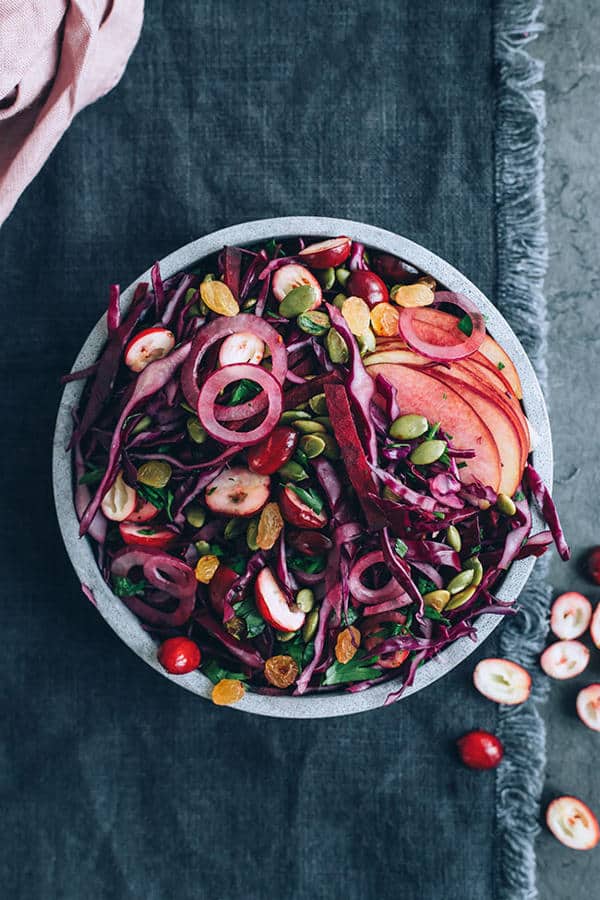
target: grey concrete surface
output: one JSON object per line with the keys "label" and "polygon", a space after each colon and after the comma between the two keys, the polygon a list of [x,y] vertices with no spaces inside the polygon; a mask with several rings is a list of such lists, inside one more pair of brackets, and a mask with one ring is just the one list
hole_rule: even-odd
{"label": "grey concrete surface", "polygon": [[[594,602],[600,601],[600,587],[593,586],[581,573],[581,561],[590,545],[600,544],[599,394],[598,353],[600,349],[600,215],[600,173],[598,147],[600,131],[600,7],[598,0],[578,0],[570,5],[558,0],[546,0],[544,18],[547,30],[535,46],[535,53],[546,62],[547,121],[546,184],[550,254],[546,290],[549,306],[549,399],[556,460],[555,494],[574,554],[572,562],[564,566],[557,557],[553,560],[552,583],[557,593],[569,589],[580,590]],[[600,817],[600,735],[585,729],[575,714],[575,697],[580,687],[600,679],[600,652],[594,651],[589,669],[574,682],[554,683],[545,711],[548,733],[548,758],[545,802],[559,794],[573,794],[585,800]],[[575,900],[600,897],[600,848],[583,854],[563,848],[544,830],[537,843],[540,900]]]}

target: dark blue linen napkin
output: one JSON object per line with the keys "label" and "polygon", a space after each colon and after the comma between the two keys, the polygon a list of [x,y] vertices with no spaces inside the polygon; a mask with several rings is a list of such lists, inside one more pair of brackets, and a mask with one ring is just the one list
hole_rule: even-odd
{"label": "dark blue linen napkin", "polygon": [[275,215],[320,214],[358,219],[400,232],[444,256],[491,296],[494,283],[494,96],[491,3],[393,2],[263,2],[174,0],[149,4],[141,40],[118,90],[80,115],[0,233],[2,352],[0,533],[5,609],[3,646],[5,823],[3,878],[7,893],[30,900],[101,898],[248,900],[324,900],[402,897],[408,900],[488,900],[493,897],[494,775],[473,773],[457,764],[452,741],[471,727],[494,729],[496,710],[469,687],[473,663],[495,644],[425,691],[392,707],[346,719],[315,721],[267,720],[213,707],[154,674],[121,643],[82,596],[63,549],[54,517],[49,477],[52,429],[59,396],[58,375],[67,370],[87,333],[105,307],[109,282],[129,283],[156,258],[200,235],[230,223]]}

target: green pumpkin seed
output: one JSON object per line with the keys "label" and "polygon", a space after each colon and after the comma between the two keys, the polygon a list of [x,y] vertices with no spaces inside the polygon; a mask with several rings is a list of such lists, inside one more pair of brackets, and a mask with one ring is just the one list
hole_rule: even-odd
{"label": "green pumpkin seed", "polygon": [[314,421],[321,424],[329,431],[333,431],[333,427],[329,416],[316,416]]}
{"label": "green pumpkin seed", "polygon": [[327,432],[325,428],[321,423],[309,419],[299,419],[292,422],[292,427],[304,434],[319,434]]}
{"label": "green pumpkin seed", "polygon": [[424,441],[413,450],[409,457],[410,461],[417,465],[430,465],[437,461],[443,454],[446,449],[447,445],[446,441],[433,439]]}
{"label": "green pumpkin seed", "polygon": [[326,313],[321,312],[317,310],[309,310],[308,312],[302,313],[297,317],[297,325],[305,333],[316,336],[322,336],[326,334],[331,325],[329,317]]}
{"label": "green pumpkin seed", "polygon": [[313,609],[315,600],[313,591],[307,588],[299,590],[295,599],[296,604],[302,612],[309,613]]}
{"label": "green pumpkin seed", "polygon": [[341,310],[342,307],[347,298],[345,294],[339,292],[333,299],[333,304],[337,309]]}
{"label": "green pumpkin seed", "polygon": [[390,436],[396,440],[410,440],[418,438],[425,434],[428,430],[429,426],[427,419],[423,416],[415,414],[408,414],[398,417],[392,424],[389,430]]}
{"label": "green pumpkin seed", "polygon": [[277,635],[277,640],[283,643],[287,642],[291,640],[296,636],[297,632],[279,632]]}
{"label": "green pumpkin seed", "polygon": [[348,348],[345,341],[335,328],[331,328],[326,335],[325,342],[327,352],[331,361],[335,364],[344,364],[348,362],[349,356]]}
{"label": "green pumpkin seed", "polygon": [[311,418],[309,413],[299,409],[294,410],[288,410],[282,413],[280,420],[280,424],[290,424],[297,420],[305,419],[307,420]]}
{"label": "green pumpkin seed", "polygon": [[437,612],[441,612],[449,601],[451,596],[449,591],[441,589],[429,592],[423,595],[423,599],[425,606],[434,608]]}
{"label": "green pumpkin seed", "polygon": [[506,516],[511,517],[515,515],[517,510],[514,501],[506,494],[501,492],[497,495],[496,506],[499,511]]}
{"label": "green pumpkin seed", "polygon": [[243,533],[246,529],[246,521],[242,518],[236,517],[229,520],[224,529],[223,533],[225,540],[231,540]]}
{"label": "green pumpkin seed", "polygon": [[200,556],[204,556],[210,554],[211,546],[207,541],[197,541],[195,544],[196,549]]}
{"label": "green pumpkin seed", "polygon": [[347,282],[350,277],[351,272],[343,267],[339,267],[335,272],[336,278],[339,284],[343,287],[345,286]]}
{"label": "green pumpkin seed", "polygon": [[376,337],[373,331],[370,328],[361,335],[356,337],[361,357],[376,350]]}
{"label": "green pumpkin seed", "polygon": [[454,525],[450,525],[446,532],[446,538],[448,545],[458,553],[460,552],[462,547],[462,543],[460,534],[458,530]]}
{"label": "green pumpkin seed", "polygon": [[314,396],[308,401],[311,410],[318,416],[328,416],[328,409],[324,392]]}
{"label": "green pumpkin seed", "polygon": [[187,420],[186,425],[187,431],[190,438],[195,444],[203,444],[207,438],[207,433],[200,423],[197,417],[191,417]]}
{"label": "green pumpkin seed", "polygon": [[279,314],[289,319],[297,317],[299,314],[307,312],[315,304],[318,299],[316,289],[310,285],[303,284],[292,289],[284,298],[279,307]]}
{"label": "green pumpkin seed", "polygon": [[292,460],[290,460],[280,467],[278,473],[285,481],[299,482],[305,480],[309,477],[308,474],[300,464]]}
{"label": "green pumpkin seed", "polygon": [[147,430],[152,423],[151,417],[147,415],[144,415],[131,431],[130,436],[134,436],[139,434]]}
{"label": "green pumpkin seed", "polygon": [[242,310],[247,311],[251,310],[256,306],[257,302],[257,298],[250,298],[244,302],[242,306]]}
{"label": "green pumpkin seed", "polygon": [[204,525],[206,518],[206,512],[204,508],[198,504],[191,503],[185,508],[185,518],[190,525],[195,528],[200,528]]}
{"label": "green pumpkin seed", "polygon": [[471,569],[465,569],[452,578],[447,585],[447,590],[453,595],[460,593],[462,591],[471,585],[474,577],[474,571]]}
{"label": "green pumpkin seed", "polygon": [[477,589],[475,586],[471,585],[465,589],[455,594],[447,605],[445,610],[454,610],[465,604],[469,600],[470,600],[475,593]]}
{"label": "green pumpkin seed", "polygon": [[310,642],[315,635],[318,627],[319,617],[319,609],[312,609],[306,616],[304,625],[302,629],[302,637],[305,643]]}
{"label": "green pumpkin seed", "polygon": [[334,285],[336,278],[336,273],[334,268],[330,267],[317,273],[317,277],[323,289],[328,291],[332,289]]}
{"label": "green pumpkin seed", "polygon": [[258,550],[257,538],[259,519],[256,518],[249,521],[246,531],[246,542],[249,549],[253,551]]}
{"label": "green pumpkin seed", "polygon": [[137,472],[137,481],[148,486],[160,489],[166,487],[172,475],[172,469],[169,463],[157,460],[153,460],[142,464]]}
{"label": "green pumpkin seed", "polygon": [[300,449],[304,452],[308,459],[314,459],[321,455],[325,449],[325,442],[318,434],[306,434],[300,439],[299,444]]}
{"label": "green pumpkin seed", "polygon": [[464,562],[464,567],[467,569],[472,569],[475,574],[471,583],[474,586],[479,586],[483,578],[483,567],[480,561],[477,557],[471,557]]}
{"label": "green pumpkin seed", "polygon": [[208,273],[203,277],[203,282],[211,282],[217,280],[215,275],[212,273]]}
{"label": "green pumpkin seed", "polygon": [[325,448],[322,454],[328,459],[334,461],[340,459],[340,452],[339,447],[334,437],[329,434],[324,434],[319,436],[325,444]]}

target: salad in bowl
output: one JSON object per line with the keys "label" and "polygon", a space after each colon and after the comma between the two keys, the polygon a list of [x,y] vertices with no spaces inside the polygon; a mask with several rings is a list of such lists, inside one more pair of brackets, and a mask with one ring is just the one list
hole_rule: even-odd
{"label": "salad in bowl", "polygon": [[[564,559],[569,553],[551,497],[530,456],[535,438],[524,409],[521,378],[510,354],[490,335],[480,306],[464,291],[452,290],[413,261],[358,239],[351,229],[333,237],[299,233],[275,237],[226,246],[167,275],[158,263],[134,289],[124,310],[117,285],[110,288],[105,344],[91,364],[65,377],[80,393],[69,409],[74,505],[80,538],[86,539],[104,583],[104,602],[129,611],[155,667],[182,681],[202,675],[202,692],[218,704],[241,704],[252,695],[293,702],[378,690],[379,702],[392,702],[410,689],[419,671],[453,645],[478,641],[478,620],[514,614],[516,597],[497,595],[513,565],[544,553],[553,541]],[[83,590],[96,603],[98,588],[85,581]]]}

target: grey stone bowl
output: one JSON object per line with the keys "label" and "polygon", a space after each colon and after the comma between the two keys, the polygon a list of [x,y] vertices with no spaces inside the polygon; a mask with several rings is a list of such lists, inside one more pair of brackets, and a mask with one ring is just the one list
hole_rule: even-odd
{"label": "grey stone bowl", "polygon": [[[516,365],[523,384],[525,410],[538,438],[532,459],[545,482],[551,488],[553,470],[551,433],[545,404],[536,376],[525,352],[509,325],[494,306],[468,279],[442,259],[410,240],[370,225],[341,219],[314,217],[286,217],[244,223],[209,234],[177,250],[161,261],[162,275],[168,277],[227,245],[244,245],[274,237],[284,238],[302,234],[318,237],[334,237],[342,233],[380,250],[392,253],[432,276],[448,289],[466,294],[486,314],[489,331],[508,352]],[[121,601],[113,595],[101,576],[88,538],[80,539],[73,499],[71,457],[65,451],[72,429],[71,409],[77,405],[84,384],[78,381],[67,385],[62,396],[55,430],[53,454],[53,481],[57,515],[67,551],[81,582],[92,592],[98,611],[120,638],[141,658],[163,676],[201,697],[209,698],[212,685],[199,671],[178,678],[170,675],[157,664],[155,643]],[[276,697],[249,692],[234,708],[262,715],[299,718],[326,717],[356,713],[382,706],[389,692],[398,688],[400,680],[391,680],[358,693],[331,693]],[[419,669],[413,685],[405,692],[404,698],[434,682],[466,659],[489,635],[500,622],[501,617],[483,614],[477,622],[477,640],[459,639]],[[515,600],[522,590],[534,564],[533,558],[513,563],[497,594],[503,600]],[[92,330],[74,364],[73,370],[89,366],[95,361],[107,338],[106,320],[104,316]],[[125,310],[132,300],[135,282],[123,293],[122,304]],[[149,281],[149,270],[137,279]],[[534,526],[541,527],[541,521],[534,515]]]}

